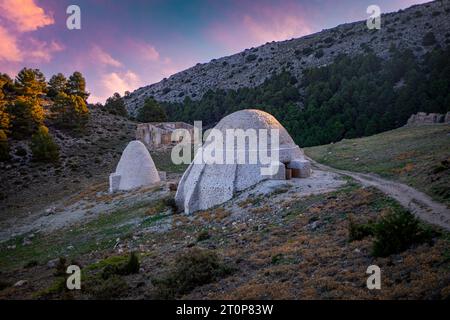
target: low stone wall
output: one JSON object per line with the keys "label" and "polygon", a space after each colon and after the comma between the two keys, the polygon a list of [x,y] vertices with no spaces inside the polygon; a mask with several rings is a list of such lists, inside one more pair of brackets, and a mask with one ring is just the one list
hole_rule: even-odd
{"label": "low stone wall", "polygon": [[407,126],[424,125],[429,124],[446,123],[450,123],[450,112],[445,113],[447,114],[430,113],[428,114],[424,112],[419,112],[416,114],[411,115],[407,122]]}

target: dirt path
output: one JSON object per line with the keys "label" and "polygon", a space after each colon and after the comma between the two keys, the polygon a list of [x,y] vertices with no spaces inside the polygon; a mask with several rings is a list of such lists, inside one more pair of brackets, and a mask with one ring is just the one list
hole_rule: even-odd
{"label": "dirt path", "polygon": [[409,210],[419,218],[431,224],[437,225],[450,231],[450,211],[446,205],[437,202],[433,200],[425,194],[411,187],[401,183],[388,180],[372,174],[360,173],[337,169],[318,163],[311,159],[314,167],[318,169],[331,171],[340,174],[348,176],[358,181],[365,186],[372,186],[395,199],[403,206]]}

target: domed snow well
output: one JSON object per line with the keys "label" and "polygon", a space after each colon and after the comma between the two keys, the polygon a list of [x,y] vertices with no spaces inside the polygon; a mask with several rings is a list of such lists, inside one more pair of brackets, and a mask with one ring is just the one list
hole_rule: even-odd
{"label": "domed snow well", "polygon": [[[212,131],[206,142],[202,145],[203,150],[216,150],[211,154],[233,154],[234,162],[226,161],[225,155],[223,163],[212,163],[205,160],[204,153],[198,152],[180,180],[175,198],[178,207],[188,214],[200,210],[204,210],[225,202],[233,198],[236,192],[246,189],[266,179],[275,179],[280,180],[310,176],[310,164],[305,158],[303,152],[294,142],[284,127],[270,114],[260,110],[248,109],[235,112],[225,117],[212,130],[223,135],[223,139],[216,139]],[[250,143],[251,139],[247,137],[242,145],[237,144],[235,139],[226,139],[235,131],[248,132],[252,129],[256,134],[258,143]],[[272,135],[276,135],[272,129],[276,129],[278,136],[278,142],[276,145],[272,139]],[[262,161],[259,154],[265,154],[271,159]],[[245,156],[246,162],[238,161],[239,154]],[[263,168],[269,168],[273,169],[270,174],[264,173]],[[260,143],[264,135],[267,136],[267,143],[263,144]],[[256,162],[249,162],[250,157],[258,157]],[[199,156],[204,159],[198,161]]]}
{"label": "domed snow well", "polygon": [[142,142],[136,140],[129,143],[123,152],[115,172],[110,175],[110,193],[119,190],[127,190],[150,185],[160,182],[160,177],[149,152]]}

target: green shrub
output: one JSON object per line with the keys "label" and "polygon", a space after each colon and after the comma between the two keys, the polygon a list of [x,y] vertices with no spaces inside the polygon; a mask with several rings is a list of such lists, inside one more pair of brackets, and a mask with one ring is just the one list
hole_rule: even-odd
{"label": "green shrub", "polygon": [[139,272],[140,264],[139,259],[136,253],[132,252],[126,262],[118,263],[107,264],[102,271],[101,276],[104,279],[108,279],[116,275],[125,275],[134,274]]}
{"label": "green shrub", "polygon": [[107,279],[98,278],[94,278],[87,281],[86,287],[86,291],[94,298],[100,300],[108,300],[121,297],[126,293],[129,287],[124,279],[117,275],[113,275]]}
{"label": "green shrub", "polygon": [[9,147],[8,140],[6,134],[3,130],[0,130],[0,161],[4,161],[9,159]]}
{"label": "green shrub", "polygon": [[430,229],[426,229],[420,225],[419,221],[408,211],[401,209],[396,209],[381,218],[374,226],[374,231],[375,239],[372,250],[372,254],[378,257],[382,257],[401,252],[407,249],[412,245],[432,241],[433,233]]}
{"label": "green shrub", "polygon": [[37,161],[46,162],[56,162],[59,158],[59,148],[48,131],[48,128],[44,126],[40,126],[37,133],[33,134],[31,142],[31,148],[33,156],[33,160]]}
{"label": "green shrub", "polygon": [[197,236],[197,242],[199,242],[209,239],[211,237],[208,231],[209,230],[202,230]]}
{"label": "green shrub", "polygon": [[24,147],[20,146],[16,148],[15,155],[20,157],[24,157],[28,154],[27,151]]}
{"label": "green shrub", "polygon": [[25,264],[24,267],[25,269],[34,267],[38,265],[39,264],[37,260],[31,260]]}
{"label": "green shrub", "polygon": [[0,291],[12,286],[12,283],[2,280],[0,280]]}
{"label": "green shrub", "polygon": [[247,62],[251,62],[257,59],[257,55],[253,54],[249,54],[246,58],[245,61]]}
{"label": "green shrub", "polygon": [[105,106],[104,107],[107,112],[111,114],[120,116],[125,117],[129,116],[125,106],[124,100],[120,95],[119,93],[114,93],[114,95],[106,100]]}
{"label": "green shrub", "polygon": [[167,121],[167,116],[164,110],[160,106],[153,98],[150,98],[146,100],[144,105],[138,111],[136,119],[141,122],[162,122]]}
{"label": "green shrub", "polygon": [[309,55],[314,52],[313,48],[309,47],[307,47],[302,50],[303,55]]}
{"label": "green shrub", "polygon": [[175,213],[178,211],[178,208],[175,200],[174,197],[167,197],[164,201],[164,202],[166,206],[171,208],[174,214]]}
{"label": "green shrub", "polygon": [[62,276],[57,276],[50,286],[40,290],[34,293],[32,297],[39,299],[53,299],[66,300],[73,299],[73,292],[67,288],[66,283],[66,278]]}
{"label": "green shrub", "polygon": [[430,46],[435,44],[436,43],[436,39],[433,33],[434,32],[427,32],[423,38],[422,43],[425,46]]}
{"label": "green shrub", "polygon": [[349,216],[349,240],[350,242],[358,240],[362,240],[364,238],[368,236],[372,236],[374,233],[374,224],[373,222],[369,222],[364,224],[359,224],[355,222],[353,216]]}
{"label": "green shrub", "polygon": [[320,58],[324,56],[324,51],[321,49],[320,49],[316,51],[314,56],[319,59]]}
{"label": "green shrub", "polygon": [[54,275],[58,277],[59,276],[66,276],[67,265],[67,261],[65,257],[60,257],[56,265]]}
{"label": "green shrub", "polygon": [[187,252],[178,256],[175,261],[173,268],[168,271],[166,275],[158,279],[153,279],[152,283],[155,285],[155,298],[164,299],[172,299],[178,297],[191,291],[195,288],[212,282],[232,272],[231,268],[227,267],[220,262],[218,255],[212,251],[196,248],[192,248]]}

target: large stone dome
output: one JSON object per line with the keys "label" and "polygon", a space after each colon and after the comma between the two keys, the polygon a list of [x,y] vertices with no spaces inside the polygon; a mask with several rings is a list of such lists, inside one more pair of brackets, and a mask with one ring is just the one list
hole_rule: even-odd
{"label": "large stone dome", "polygon": [[[194,159],[180,180],[176,196],[177,205],[187,213],[191,213],[198,210],[204,210],[224,202],[232,198],[236,192],[246,189],[266,179],[285,179],[285,165],[294,160],[304,161],[304,156],[302,151],[294,142],[287,131],[273,116],[266,112],[254,109],[248,109],[235,112],[225,117],[212,130],[225,135],[223,139],[212,138],[203,144],[204,151],[210,146],[216,151],[231,152],[236,156],[242,150],[234,144],[227,145],[228,129],[240,129],[244,131],[251,129],[256,130],[258,142],[264,131],[268,134],[267,144],[263,146],[259,144],[250,144],[250,139],[245,139],[244,156],[248,160],[251,154],[256,154],[263,149],[269,157],[277,153],[278,160],[268,166],[281,167],[282,171],[272,176],[262,175],[261,168],[269,165],[261,163],[258,158],[257,163],[241,163],[237,161],[231,163],[227,162],[223,164],[204,162],[204,156],[197,153]],[[272,129],[276,129],[279,137],[279,145],[272,145]],[[196,161],[199,156],[203,156],[203,161]],[[214,137],[213,132],[209,134]]]}
{"label": "large stone dome", "polygon": [[148,150],[142,142],[136,140],[129,143],[123,152],[115,172],[110,175],[110,191],[112,192],[118,190],[129,190],[135,188],[154,184],[161,181],[160,180],[159,174],[152,159]]}
{"label": "large stone dome", "polygon": [[[262,129],[279,129],[279,140],[280,146],[295,146],[294,142],[287,131],[279,122],[275,117],[268,113],[257,109],[245,109],[233,113],[224,117],[214,128],[224,132],[228,129],[243,129],[241,130],[253,129],[257,130]],[[270,131],[269,136],[270,138]]]}

